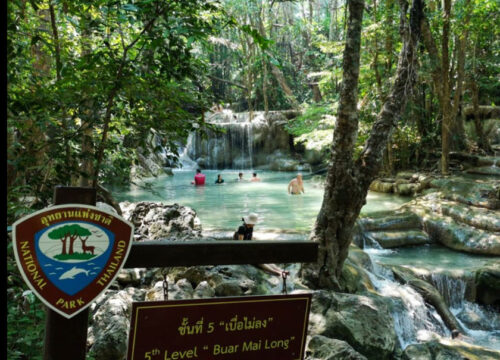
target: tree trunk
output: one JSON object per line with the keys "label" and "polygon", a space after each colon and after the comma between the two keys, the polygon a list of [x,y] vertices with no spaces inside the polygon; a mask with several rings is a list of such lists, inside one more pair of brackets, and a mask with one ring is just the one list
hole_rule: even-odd
{"label": "tree trunk", "polygon": [[449,71],[449,40],[450,22],[451,0],[443,0],[444,9],[443,18],[442,49],[442,62],[441,67],[442,73],[441,77],[442,81],[441,85],[442,87],[442,96],[441,109],[443,118],[442,119],[441,130],[442,140],[441,167],[441,173],[446,176],[449,172],[449,155],[450,147],[451,125],[452,122],[450,100]]}
{"label": "tree trunk", "polygon": [[[93,173],[94,166],[93,161],[94,154],[93,135],[93,129],[96,119],[96,112],[94,108],[94,102],[91,98],[84,102],[84,107],[82,116],[80,116],[82,122],[81,131],[82,135],[81,140],[81,161],[80,172],[81,174],[78,181],[78,185],[81,187],[87,187],[91,185],[91,177]],[[83,27],[82,34],[82,57],[89,55],[91,51],[87,40],[91,35],[85,20],[82,18]]]}
{"label": "tree trunk", "polygon": [[481,149],[487,153],[492,153],[492,150],[487,138],[484,133],[483,125],[480,114],[479,109],[479,89],[477,84],[475,80],[471,80],[471,87],[473,106],[474,117],[474,121],[477,138],[477,146]]}
{"label": "tree trunk", "polygon": [[338,0],[331,0],[330,7],[330,18],[329,31],[329,35],[328,37],[329,41],[333,41],[337,39],[337,32],[338,34],[337,25],[337,16],[338,4]]}
{"label": "tree trunk", "polygon": [[392,128],[403,112],[416,79],[416,49],[418,42],[420,23],[423,15],[421,0],[414,0],[410,15],[410,23],[405,22],[408,5],[405,0],[400,0],[401,12],[401,33],[403,40],[395,81],[388,97],[374,124],[369,138],[359,159],[354,163],[353,156],[358,127],[357,108],[357,87],[359,71],[361,26],[364,4],[364,0],[349,0],[349,18],[343,64],[343,80],[336,126],[332,148],[331,164],[327,173],[323,202],[311,234],[311,240],[319,242],[318,262],[305,265],[301,268],[300,274],[307,285],[313,287],[325,287],[341,291],[340,277],[343,264],[347,256],[352,237],[352,229],[361,209],[365,203],[369,185],[378,173],[382,164],[383,151],[387,144]]}

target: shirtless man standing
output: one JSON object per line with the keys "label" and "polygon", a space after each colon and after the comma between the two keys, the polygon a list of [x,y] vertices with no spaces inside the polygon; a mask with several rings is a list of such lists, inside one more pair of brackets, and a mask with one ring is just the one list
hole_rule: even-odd
{"label": "shirtless man standing", "polygon": [[296,178],[293,179],[289,182],[288,187],[288,192],[289,194],[298,195],[302,192],[303,193],[305,193],[302,178],[302,174],[298,173]]}

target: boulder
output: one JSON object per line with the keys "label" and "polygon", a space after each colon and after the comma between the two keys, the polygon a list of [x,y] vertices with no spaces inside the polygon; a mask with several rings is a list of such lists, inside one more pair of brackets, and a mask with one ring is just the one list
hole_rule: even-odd
{"label": "boulder", "polygon": [[201,281],[197,286],[194,291],[193,297],[194,299],[203,298],[211,298],[215,296],[215,290],[209,285],[207,281]]}
{"label": "boulder", "polygon": [[121,360],[126,357],[131,307],[132,302],[143,300],[144,296],[144,291],[137,290],[131,288],[117,292],[113,291],[109,291],[97,301],[99,305],[94,307],[94,311],[92,317],[92,325],[89,329],[89,335],[87,341],[90,348],[89,353],[95,360]]}
{"label": "boulder", "polygon": [[439,198],[453,201],[468,205],[495,210],[500,209],[499,188],[498,183],[494,180],[474,181],[476,180],[460,177],[445,177],[430,180],[430,185],[432,188],[439,189]]}
{"label": "boulder", "polygon": [[137,241],[149,240],[166,239],[173,241],[180,240],[187,240],[201,237],[201,223],[195,211],[188,207],[176,204],[168,205],[158,202],[145,202],[132,203],[126,202],[120,203],[124,218],[133,223],[135,227],[135,232],[134,236]]}
{"label": "boulder", "polygon": [[310,335],[321,335],[346,341],[357,351],[369,359],[379,360],[391,359],[396,348],[397,340],[394,328],[394,322],[389,310],[387,299],[375,294],[360,295],[346,294],[324,291],[316,291],[313,295],[313,300],[311,305],[310,328]]}
{"label": "boulder", "polygon": [[315,335],[309,340],[306,351],[308,355],[307,354],[306,360],[367,360],[367,358],[357,352],[345,341],[334,339],[319,335]]}
{"label": "boulder", "polygon": [[476,274],[476,280],[477,302],[487,305],[492,305],[496,306],[500,309],[500,264],[498,261],[496,264],[482,268]]}

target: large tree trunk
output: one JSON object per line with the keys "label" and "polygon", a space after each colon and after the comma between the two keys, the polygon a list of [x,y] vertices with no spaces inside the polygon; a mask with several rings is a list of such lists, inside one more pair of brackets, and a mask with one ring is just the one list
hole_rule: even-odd
{"label": "large tree trunk", "polygon": [[364,0],[349,0],[349,18],[343,64],[344,74],[336,126],[332,148],[331,164],[328,170],[323,202],[311,235],[311,240],[319,242],[318,262],[302,266],[300,274],[307,285],[313,287],[323,287],[339,290],[343,289],[339,281],[343,264],[347,256],[352,237],[353,226],[365,201],[369,185],[381,168],[383,153],[392,130],[403,111],[416,79],[416,47],[418,43],[420,23],[423,15],[421,0],[414,0],[410,15],[410,25],[405,21],[408,5],[405,0],[400,0],[401,12],[401,31],[403,38],[403,46],[400,53],[396,77],[391,91],[373,126],[370,136],[359,159],[354,162],[353,156],[358,127],[357,108],[357,89],[359,70],[361,25],[364,5]]}
{"label": "large tree trunk", "polygon": [[451,0],[444,0],[443,3],[444,7],[443,22],[442,47],[442,63],[441,67],[442,73],[441,77],[442,81],[442,100],[441,104],[442,118],[441,130],[442,140],[441,167],[441,172],[444,176],[449,173],[449,161],[450,141],[452,120],[451,115],[449,77],[449,40],[450,22]]}

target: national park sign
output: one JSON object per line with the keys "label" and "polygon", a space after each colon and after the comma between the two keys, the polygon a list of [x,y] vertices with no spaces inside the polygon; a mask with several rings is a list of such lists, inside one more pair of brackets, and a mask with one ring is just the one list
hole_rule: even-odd
{"label": "national park sign", "polygon": [[66,318],[71,318],[86,308],[100,294],[107,289],[118,274],[128,256],[132,242],[133,232],[133,225],[117,215],[97,207],[78,204],[67,204],[49,207],[22,218],[13,224],[13,248],[17,264],[22,275],[27,284],[45,305]]}

